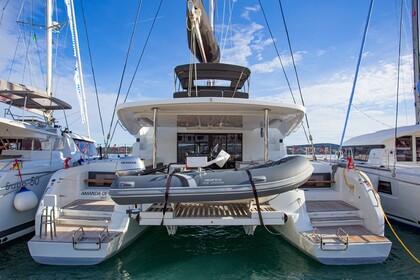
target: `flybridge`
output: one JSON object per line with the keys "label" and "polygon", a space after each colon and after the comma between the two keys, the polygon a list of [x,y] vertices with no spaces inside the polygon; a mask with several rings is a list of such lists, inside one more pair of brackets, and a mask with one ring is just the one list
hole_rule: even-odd
{"label": "flybridge", "polygon": [[35,88],[3,80],[0,80],[0,102],[20,108],[27,109],[34,109],[44,111],[72,109],[71,105],[59,99],[50,96],[45,92]]}
{"label": "flybridge", "polygon": [[[251,72],[249,68],[242,66],[228,64],[214,63],[205,63],[203,64],[188,64],[176,66],[174,70],[177,80],[175,80],[175,90],[180,87],[183,91],[176,91],[173,96],[174,98],[193,97],[218,97],[241,98],[249,99],[249,93],[245,91],[244,86],[247,82],[247,87],[249,91],[249,79]],[[212,85],[205,84],[208,81],[213,81]],[[223,85],[215,85],[221,83]]]}

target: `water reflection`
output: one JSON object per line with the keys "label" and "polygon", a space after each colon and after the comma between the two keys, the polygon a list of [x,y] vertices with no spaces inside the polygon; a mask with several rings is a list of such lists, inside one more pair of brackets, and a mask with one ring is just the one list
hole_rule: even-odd
{"label": "water reflection", "polygon": [[[245,235],[242,227],[180,227],[175,236],[169,236],[164,227],[153,227],[144,234],[134,243],[116,256],[106,262],[99,265],[86,267],[48,266],[35,263],[30,256],[25,240],[0,250],[0,279],[98,279],[251,279],[361,279],[365,278],[388,279],[415,279],[419,273],[418,266],[397,242],[387,227],[386,234],[393,244],[390,256],[383,264],[374,265],[344,266],[325,266],[305,255],[280,237],[271,234],[261,227],[257,228],[253,237]],[[420,237],[417,230],[400,225],[395,225],[397,232],[416,256],[420,256]]]}

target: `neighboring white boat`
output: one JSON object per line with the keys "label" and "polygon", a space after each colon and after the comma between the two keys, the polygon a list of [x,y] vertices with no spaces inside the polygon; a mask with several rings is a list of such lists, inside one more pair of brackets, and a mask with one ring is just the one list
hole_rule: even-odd
{"label": "neighboring white boat", "polygon": [[[63,131],[60,127],[48,120],[26,116],[25,118],[14,115],[9,111],[10,118],[0,118],[0,144],[1,148],[0,159],[0,210],[2,214],[0,218],[0,245],[4,244],[34,231],[34,220],[36,209],[50,178],[54,172],[65,167],[65,162],[68,157],[68,164],[71,165],[81,159],[87,160],[96,156],[96,150],[93,141],[73,133]],[[31,110],[37,110],[45,113],[57,110],[62,110],[72,108],[68,104],[35,89],[1,80],[0,85],[0,98],[1,102],[20,108]]]}
{"label": "neighboring white boat", "polygon": [[[10,118],[0,118],[0,210],[1,214],[0,223],[0,246],[17,238],[30,233],[34,231],[34,222],[37,206],[53,173],[60,169],[87,161],[96,157],[96,149],[94,143],[91,139],[80,136],[56,124],[53,114],[54,111],[59,110],[71,109],[70,105],[52,96],[52,29],[57,30],[58,25],[54,25],[52,21],[52,1],[48,1],[46,6],[46,36],[47,52],[46,90],[42,91],[25,85],[0,80],[0,102],[21,110],[21,116],[17,116],[10,108],[5,111]],[[80,63],[78,69],[81,77]],[[79,85],[78,89],[82,90],[83,86]]]}
{"label": "neighboring white boat", "polygon": [[344,143],[343,148],[352,152],[348,154],[353,156],[357,169],[361,170],[368,175],[374,186],[380,196],[382,205],[387,216],[392,219],[415,227],[420,228],[420,206],[418,202],[420,199],[420,125],[416,124],[411,126],[401,127],[397,128],[397,138],[395,138],[395,129],[388,129],[352,138]]}
{"label": "neighboring white boat", "polygon": [[381,198],[382,205],[387,216],[392,219],[415,227],[420,229],[420,206],[418,202],[420,201],[420,107],[419,94],[420,90],[419,75],[418,1],[419,0],[412,0],[413,56],[414,84],[414,99],[416,119],[416,125],[398,127],[394,129],[387,129],[368,134],[355,137],[350,139],[343,144],[343,148],[348,151],[348,156],[353,157],[357,167],[368,175],[374,186]]}

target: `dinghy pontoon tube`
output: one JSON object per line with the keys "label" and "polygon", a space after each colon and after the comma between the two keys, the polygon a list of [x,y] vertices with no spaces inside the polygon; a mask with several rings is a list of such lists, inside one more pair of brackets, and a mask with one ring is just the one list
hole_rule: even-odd
{"label": "dinghy pontoon tube", "polygon": [[[211,170],[199,171],[199,170],[174,173],[171,180],[169,194],[167,202],[204,202],[223,201],[254,200],[254,195],[246,169],[239,169],[237,170],[223,170],[217,171]],[[300,156],[292,156],[270,163],[249,168],[251,174],[257,190],[259,197],[266,197],[271,196],[291,190],[298,187],[307,181],[313,172],[313,168],[308,159]],[[114,201],[118,204],[165,203],[166,185],[170,174],[154,174],[152,175],[126,176],[120,177],[113,183],[110,189],[109,194]]]}

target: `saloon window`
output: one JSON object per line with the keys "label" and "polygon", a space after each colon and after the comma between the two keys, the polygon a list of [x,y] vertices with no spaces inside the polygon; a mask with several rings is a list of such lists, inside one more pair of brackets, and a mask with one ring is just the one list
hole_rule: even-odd
{"label": "saloon window", "polygon": [[352,146],[344,147],[345,151],[345,156],[352,156],[354,160],[359,161],[367,162],[369,158],[370,151],[373,149],[383,149],[385,145],[368,145],[364,146]]}
{"label": "saloon window", "polygon": [[397,161],[402,162],[404,162],[413,161],[412,138],[411,136],[403,136],[396,139],[396,151]]}

